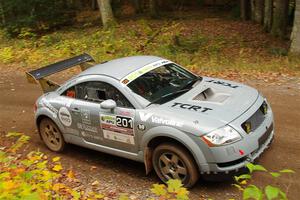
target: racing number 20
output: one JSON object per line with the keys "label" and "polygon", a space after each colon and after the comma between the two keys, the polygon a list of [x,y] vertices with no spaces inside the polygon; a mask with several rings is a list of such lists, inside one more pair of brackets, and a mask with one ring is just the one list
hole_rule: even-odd
{"label": "racing number 20", "polygon": [[116,125],[120,127],[128,128],[132,129],[133,127],[133,122],[132,118],[125,117],[121,116],[117,116],[116,119]]}

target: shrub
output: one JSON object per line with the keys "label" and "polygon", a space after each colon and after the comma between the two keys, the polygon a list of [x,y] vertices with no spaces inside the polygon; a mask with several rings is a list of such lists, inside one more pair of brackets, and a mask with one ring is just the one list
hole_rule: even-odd
{"label": "shrub", "polygon": [[254,172],[261,172],[265,173],[270,176],[277,181],[278,178],[285,174],[296,173],[292,170],[288,169],[284,169],[277,172],[269,172],[267,169],[260,165],[255,165],[251,163],[249,163],[245,166],[249,169],[249,174],[243,174],[239,176],[235,176],[235,180],[238,184],[232,184],[236,187],[243,193],[243,199],[245,200],[250,199],[261,200],[265,199],[269,200],[276,199],[286,200],[288,199],[286,193],[280,188],[269,184],[263,187],[259,187],[253,184],[249,184],[251,183],[252,176]]}
{"label": "shrub", "polygon": [[4,63],[8,63],[12,61],[13,59],[13,52],[12,47],[4,47],[0,52],[0,62]]}

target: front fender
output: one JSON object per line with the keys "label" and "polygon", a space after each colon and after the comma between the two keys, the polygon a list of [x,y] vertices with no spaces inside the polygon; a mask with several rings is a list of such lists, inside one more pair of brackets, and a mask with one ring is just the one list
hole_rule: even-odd
{"label": "front fender", "polygon": [[175,140],[179,142],[187,148],[190,152],[194,158],[197,164],[200,171],[202,171],[201,166],[202,165],[207,163],[206,159],[205,159],[204,155],[199,146],[192,138],[193,137],[186,133],[178,130],[174,128],[166,126],[159,126],[153,128],[149,130],[143,135],[141,145],[141,149],[144,149],[148,147],[148,143],[153,139],[157,137],[168,137]]}

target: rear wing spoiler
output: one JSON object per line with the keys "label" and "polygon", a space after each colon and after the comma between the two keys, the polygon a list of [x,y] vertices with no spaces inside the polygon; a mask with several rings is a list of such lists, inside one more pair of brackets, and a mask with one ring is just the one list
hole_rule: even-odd
{"label": "rear wing spoiler", "polygon": [[26,76],[29,83],[31,83],[35,84],[39,83],[44,93],[52,91],[58,88],[59,86],[58,84],[54,82],[47,79],[46,78],[46,77],[51,75],[68,69],[75,66],[80,65],[82,71],[83,71],[92,66],[93,66],[94,59],[89,55],[85,53],[74,57],[45,66],[38,69],[27,72],[26,71]]}

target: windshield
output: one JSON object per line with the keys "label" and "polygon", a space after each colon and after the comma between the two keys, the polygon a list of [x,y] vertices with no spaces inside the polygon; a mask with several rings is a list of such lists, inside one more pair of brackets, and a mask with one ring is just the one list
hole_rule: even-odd
{"label": "windshield", "polygon": [[171,100],[186,92],[191,89],[194,84],[199,78],[186,70],[173,63],[169,63],[154,69],[142,75],[131,82],[127,86],[136,94],[140,96],[149,101],[149,104],[155,103],[157,104],[161,104]]}

